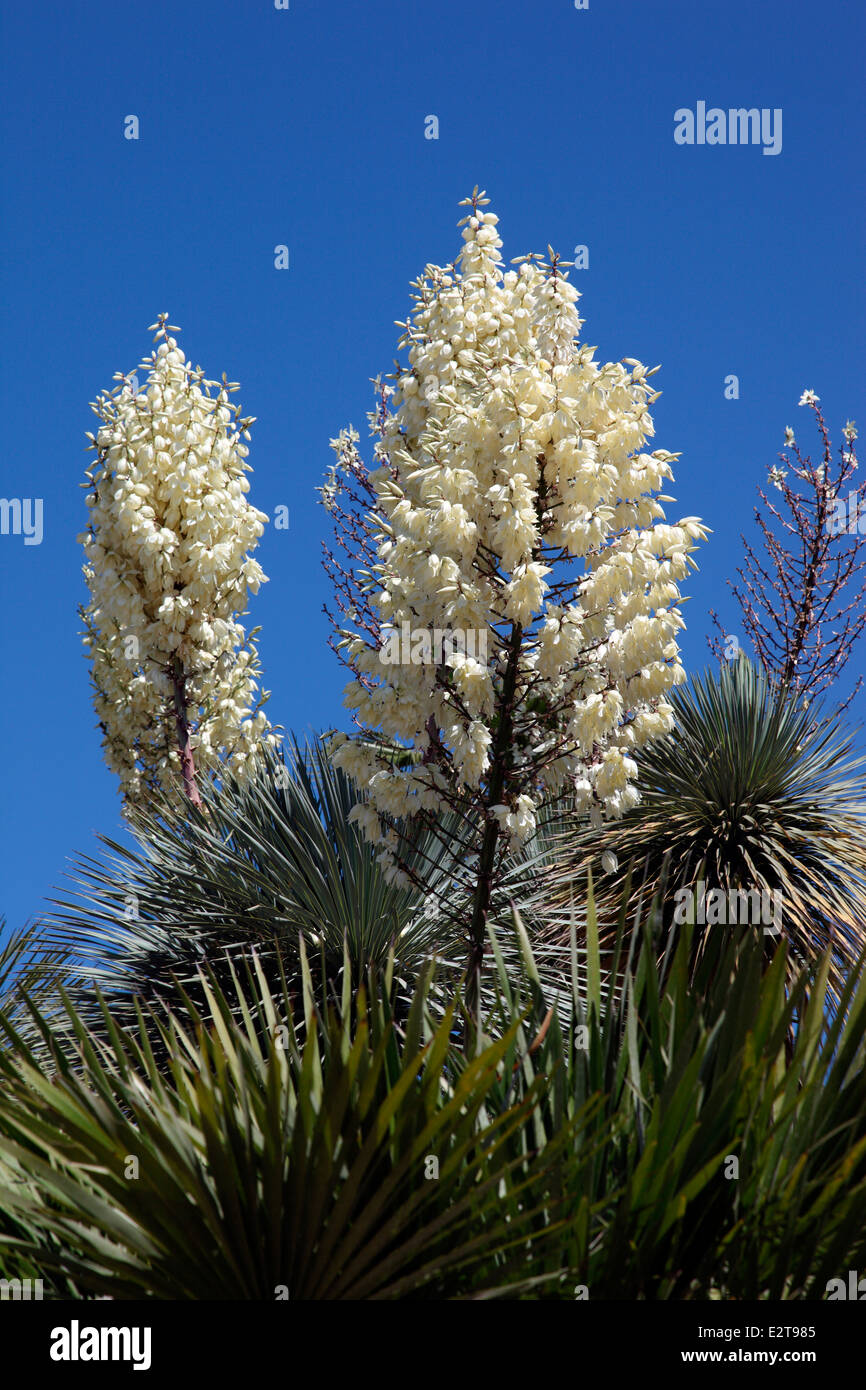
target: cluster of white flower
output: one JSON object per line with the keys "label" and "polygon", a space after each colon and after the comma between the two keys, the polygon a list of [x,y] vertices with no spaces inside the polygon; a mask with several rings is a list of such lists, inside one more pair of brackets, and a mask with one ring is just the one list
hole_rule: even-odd
{"label": "cluster of white flower", "polygon": [[119,776],[126,805],[139,801],[146,789],[176,784],[180,763],[177,727],[178,706],[188,728],[197,772],[210,773],[226,758],[236,775],[247,775],[259,753],[262,738],[276,742],[257,697],[258,656],[237,618],[266,577],[250,554],[268,518],[245,500],[249,427],[253,421],[228,405],[235,383],[209,381],[187,362],[162,314],[153,328],[160,346],[140,366],[148,375],[140,392],[136,378],[117,374],[118,387],[91,404],[103,425],[90,439],[97,458],[87,471],[89,530],[79,537],[86,555],[84,572],[92,598],[82,614],[107,765]]}
{"label": "cluster of white flower", "polygon": [[775,465],[771,465],[768,470],[768,481],[776,488],[781,491],[783,490],[783,484],[784,480],[787,476],[787,471]]}
{"label": "cluster of white flower", "polygon": [[[664,525],[661,490],[677,455],[643,448],[654,431],[647,405],[655,399],[645,367],[632,359],[599,365],[591,347],[579,345],[578,295],[553,254],[548,265],[531,256],[504,272],[496,218],[476,190],[463,223],[463,251],[451,268],[428,267],[400,345],[408,350],[408,367],[397,376],[393,411],[378,419],[382,465],[372,473],[381,524],[376,568],[367,589],[386,638],[408,621],[415,628],[452,628],[488,634],[486,665],[453,652],[439,665],[381,663],[381,646],[364,631],[343,632],[343,646],[357,676],[345,694],[360,726],[424,751],[424,759],[405,769],[378,755],[371,741],[343,743],[336,761],[369,792],[369,805],[357,815],[371,839],[383,842],[388,822],[419,809],[432,813],[461,797],[475,800],[517,846],[533,832],[538,805],[546,794],[568,791],[595,818],[620,815],[636,802],[634,749],[673,726],[667,691],[685,679],[675,637],[682,626],[678,584],[694,564],[689,553],[707,531],[694,517]],[[358,436],[347,430],[333,443],[340,461]]]}

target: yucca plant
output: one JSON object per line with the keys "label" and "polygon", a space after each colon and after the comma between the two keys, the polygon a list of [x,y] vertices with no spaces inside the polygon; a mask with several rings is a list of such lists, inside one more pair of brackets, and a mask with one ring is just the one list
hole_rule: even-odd
{"label": "yucca plant", "polygon": [[[866,1262],[866,987],[860,962],[828,1019],[829,954],[791,983],[784,941],[768,964],[754,932],[716,933],[693,973],[692,923],[660,942],[661,915],[651,911],[635,926],[622,911],[612,952],[603,953],[591,882],[585,896],[585,955],[573,931],[567,995],[551,1001],[518,913],[512,942],[522,968],[506,962],[496,933],[490,933],[496,999],[470,1058],[431,1004],[429,970],[418,980],[407,1019],[394,1019],[391,971],[353,992],[347,969],[335,1004],[314,980],[301,945],[304,1029],[298,1027],[288,986],[276,990],[255,960],[233,968],[229,989],[203,971],[201,1008],[187,997],[182,1017],[153,1006],[133,1036],[106,1019],[106,1041],[90,1033],[71,1004],[67,1006],[78,1053],[57,1045],[49,1072],[13,1028],[0,1059],[0,1160],[22,1178],[0,1200],[17,1231],[0,1238],[0,1263],[11,1256],[85,1296],[173,1298],[494,1297],[569,1299],[822,1298],[829,1281]],[[169,1069],[157,1067],[151,1045],[157,1028],[171,1057]],[[790,1054],[785,1045],[795,1013],[799,1020]]]}
{"label": "yucca plant", "polygon": [[28,1014],[27,999],[47,1004],[56,994],[58,982],[68,981],[71,973],[70,952],[60,945],[48,943],[40,926],[32,923],[8,933],[5,918],[0,918],[0,1013],[9,1021],[19,1020],[23,1023]]}
{"label": "yucca plant", "polygon": [[[371,967],[381,971],[393,953],[400,1008],[406,1013],[415,979],[431,958],[439,964],[436,989],[460,978],[475,865],[456,863],[448,845],[449,823],[415,833],[413,865],[424,888],[400,886],[350,817],[359,795],[349,778],[331,765],[325,741],[290,745],[287,759],[265,747],[258,772],[241,782],[226,774],[220,787],[202,786],[204,812],[159,801],[132,814],[134,849],[102,836],[106,857],[79,856],[74,874],[75,896],[54,900],[59,910],[42,920],[46,949],[64,952],[67,983],[92,1027],[102,1027],[91,986],[96,983],[109,999],[115,1020],[134,1027],[137,1001],[180,1001],[179,986],[201,1002],[198,971],[204,963],[228,986],[231,962],[254,946],[276,987],[280,967],[300,997],[299,939],[306,943],[312,974],[328,984],[333,998],[341,992],[344,960],[356,986]],[[555,839],[543,828],[531,850],[512,855],[494,906],[500,921],[514,898],[531,922]],[[542,970],[558,970],[562,952],[553,944],[540,953]]]}
{"label": "yucca plant", "polygon": [[[0,1160],[26,1177],[1,1198],[20,1230],[0,1238],[0,1266],[10,1254],[88,1296],[172,1299],[374,1299],[520,1290],[534,1278],[529,1244],[557,1231],[554,1166],[561,1143],[548,1143],[541,1157],[513,1153],[509,1138],[527,1119],[542,1081],[492,1117],[482,1117],[484,1099],[513,1039],[513,1029],[449,1077],[451,1016],[432,1024],[425,1010],[427,988],[418,988],[404,1033],[398,1032],[378,989],[369,998],[364,988],[316,1020],[310,972],[305,971],[306,1038],[299,1049],[288,989],[275,993],[255,959],[228,994],[213,977],[202,976],[203,1011],[187,998],[185,1020],[166,1013],[130,1034],[118,1031],[106,1009],[107,1042],[98,1039],[68,1005],[78,1055],[58,1046],[50,1075],[14,1030],[0,1060]],[[149,1039],[155,1025],[172,1057],[168,1075],[157,1066]]]}
{"label": "yucca plant", "polygon": [[760,937],[748,929],[716,934],[695,967],[693,920],[660,943],[660,917],[649,911],[635,929],[622,911],[612,952],[603,953],[591,884],[586,915],[587,954],[581,963],[572,937],[571,1001],[552,1008],[535,966],[529,938],[516,921],[524,960],[522,979],[499,965],[500,1005],[488,1026],[494,1033],[516,1016],[521,1019],[494,1091],[509,1106],[542,1076],[549,1080],[533,1106],[533,1143],[537,1146],[575,1121],[564,1162],[563,1187],[574,1215],[558,1251],[545,1248],[545,1258],[569,1270],[567,1285],[550,1285],[540,1296],[565,1296],[573,1281],[595,1299],[698,1298],[784,1299],[824,1297],[828,1281],[866,1261],[866,981],[860,956],[827,1018],[831,954],[825,951],[814,971],[789,968],[787,943],[778,944],[768,969]]}
{"label": "yucca plant", "polygon": [[[34,1024],[31,1009],[34,1004],[39,1005],[40,1017],[54,1028],[62,1030],[65,1014],[62,1005],[61,992],[64,987],[74,988],[78,980],[77,964],[70,949],[50,939],[42,924],[34,922],[7,933],[5,919],[0,919],[0,1015],[11,1025],[21,1030],[22,1034],[36,1051],[44,1050],[44,1035]],[[0,1035],[0,1048],[4,1042]]]}
{"label": "yucca plant", "polygon": [[[44,1033],[60,1022],[58,990],[66,976],[67,955],[63,951],[48,948],[38,927],[32,924],[7,933],[5,919],[0,918],[0,1016],[10,1028],[20,1030],[20,1036],[27,1038],[34,1059],[44,1065],[51,1052],[45,1045]],[[21,1247],[33,1241],[37,1230],[10,1210],[8,1196],[24,1189],[35,1192],[34,1185],[18,1165],[0,1159],[0,1246],[6,1245],[0,1261],[0,1277],[35,1280],[41,1277],[41,1271]],[[38,1008],[41,1027],[34,1024],[32,1009]],[[61,1291],[70,1295],[72,1286],[64,1284]],[[0,1048],[6,1040],[0,1036]]]}
{"label": "yucca plant", "polygon": [[[126,1021],[135,1021],[134,1000],[178,999],[177,984],[196,991],[199,968],[205,963],[228,983],[231,960],[256,947],[267,970],[282,962],[291,975],[296,967],[299,935],[307,939],[315,968],[321,955],[335,976],[343,962],[345,943],[357,982],[370,965],[383,965],[394,942],[403,942],[402,956],[410,970],[444,942],[441,927],[420,896],[388,882],[371,849],[348,820],[356,798],[346,777],[333,769],[321,744],[304,747],[293,743],[287,762],[266,749],[259,774],[240,782],[227,775],[219,788],[204,788],[204,815],[157,801],[132,816],[135,849],[101,836],[108,853],[103,859],[82,855],[76,863],[76,897],[56,901],[61,910],[45,918],[46,940],[66,950],[78,965],[81,984],[97,983]],[[436,849],[422,845],[418,852],[432,858]]]}
{"label": "yucca plant", "polygon": [[[598,902],[604,941],[612,941],[627,869],[633,864],[631,906],[659,891],[665,868],[664,921],[671,924],[679,891],[703,883],[705,896],[720,889],[729,901],[738,890],[776,892],[791,973],[801,964],[813,966],[826,948],[832,953],[828,983],[831,998],[839,999],[848,972],[866,944],[866,772],[838,718],[772,687],[764,674],[742,657],[672,693],[676,716],[675,730],[637,753],[642,803],[620,821],[607,823],[600,831],[578,825],[564,835],[560,860],[551,878],[551,903],[566,906],[575,876],[592,866],[599,884]],[[710,935],[724,929],[717,924],[695,934],[696,955],[703,949]]]}

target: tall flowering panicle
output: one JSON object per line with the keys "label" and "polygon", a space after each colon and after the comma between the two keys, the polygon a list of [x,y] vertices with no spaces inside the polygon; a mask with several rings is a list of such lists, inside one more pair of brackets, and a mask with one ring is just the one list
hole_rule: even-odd
{"label": "tall flowering panicle", "polygon": [[[330,441],[339,461],[330,467],[326,481],[319,491],[322,504],[332,517],[336,547],[333,552],[323,545],[325,553],[323,565],[334,590],[337,613],[363,631],[372,645],[381,647],[381,618],[370,596],[372,572],[377,563],[378,549],[384,517],[379,511],[376,490],[358,450],[359,434],[350,427]],[[388,399],[394,391],[378,377],[373,382],[377,396],[377,408],[369,417],[373,432],[380,433],[388,412]],[[324,609],[333,629],[329,644],[343,664],[353,665],[342,653],[344,633],[338,616],[325,604]],[[374,447],[377,463],[388,465],[380,441]]]}
{"label": "tall flowering panicle", "polygon": [[88,434],[97,457],[87,470],[89,529],[81,535],[90,601],[81,611],[107,765],[118,775],[126,809],[156,790],[170,791],[181,778],[188,797],[199,804],[198,777],[215,773],[224,762],[241,778],[250,772],[260,754],[262,740],[277,741],[261,708],[268,694],[257,695],[260,670],[256,648],[237,617],[266,578],[251,554],[268,518],[245,499],[249,428],[253,421],[228,404],[237,383],[208,381],[199,367],[192,369],[171,333],[177,331],[162,314],[151,328],[159,345],[139,366],[148,375],[141,391],[134,375],[115,374],[119,385],[90,404],[102,423],[97,435]]}
{"label": "tall flowering panicle", "polygon": [[[372,621],[358,622],[358,603],[342,603],[341,648],[354,674],[345,697],[366,737],[343,742],[335,759],[369,794],[356,816],[399,874],[399,824],[414,814],[435,822],[444,807],[472,812],[479,826],[479,889],[471,934],[477,965],[493,881],[502,857],[532,836],[541,800],[569,794],[577,808],[599,821],[636,804],[634,750],[673,725],[667,691],[685,679],[675,636],[682,626],[678,584],[694,564],[689,551],[707,531],[694,517],[666,525],[660,492],[678,455],[643,448],[654,432],[648,406],[656,397],[640,362],[597,363],[592,347],[579,344],[578,296],[558,256],[521,258],[504,271],[496,218],[476,188],[462,223],[464,248],[452,266],[427,266],[399,345],[408,350],[408,366],[396,372],[393,399],[383,396],[371,422],[378,437],[366,534],[375,540],[375,559],[353,575]],[[343,479],[358,476],[357,434],[349,429],[333,442],[338,461],[329,485],[331,502]],[[409,636],[410,659],[383,661],[398,633]],[[422,635],[436,629],[463,635],[437,652]],[[394,763],[393,743],[411,746],[420,756],[406,766]]]}
{"label": "tall flowering panicle", "polygon": [[[773,683],[787,686],[795,695],[811,701],[833,686],[842,674],[863,631],[866,614],[866,479],[857,483],[856,423],[848,419],[842,430],[842,441],[835,459],[830,434],[816,392],[806,388],[797,403],[812,412],[822,448],[819,463],[803,453],[791,426],[785,427],[784,450],[778,454],[782,465],[770,465],[767,478],[779,498],[758,487],[762,508],[753,509],[761,540],[758,549],[741,536],[745,560],[737,570],[739,583],[728,581],[758,660]],[[710,613],[721,636],[707,639],[717,658],[731,657],[731,640],[714,610]],[[864,684],[861,675],[838,711],[846,710]]]}

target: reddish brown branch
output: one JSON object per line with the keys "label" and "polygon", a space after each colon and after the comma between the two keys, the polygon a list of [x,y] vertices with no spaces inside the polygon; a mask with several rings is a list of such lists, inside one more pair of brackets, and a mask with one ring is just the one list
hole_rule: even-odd
{"label": "reddish brown branch", "polygon": [[[737,570],[740,584],[728,583],[740,607],[743,625],[761,665],[770,677],[799,695],[817,696],[836,680],[847,664],[866,617],[866,537],[859,524],[859,509],[866,500],[866,483],[843,497],[857,466],[854,425],[846,424],[839,462],[835,464],[828,430],[817,399],[806,402],[814,413],[822,444],[822,461],[817,466],[792,441],[790,454],[778,456],[797,481],[793,486],[781,468],[770,477],[783,498],[777,508],[761,488],[757,489],[764,509],[753,512],[761,537],[762,558],[742,536],[745,564]],[[833,522],[853,503],[855,510],[842,529]],[[710,649],[721,659],[723,640],[709,638]],[[841,708],[847,708],[862,684],[862,677]],[[713,622],[725,638],[725,631],[714,611]]]}

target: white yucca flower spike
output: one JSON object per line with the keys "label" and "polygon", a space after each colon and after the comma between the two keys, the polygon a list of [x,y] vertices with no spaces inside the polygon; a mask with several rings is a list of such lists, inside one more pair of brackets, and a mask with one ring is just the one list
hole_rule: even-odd
{"label": "white yucca flower spike", "polygon": [[91,443],[97,457],[87,471],[89,528],[81,537],[90,602],[82,611],[96,707],[108,766],[118,775],[126,808],[140,802],[150,790],[175,788],[181,775],[188,797],[200,803],[196,777],[212,773],[225,763],[241,778],[252,770],[263,740],[277,741],[260,707],[258,655],[238,618],[266,576],[251,555],[268,519],[245,499],[249,427],[254,421],[228,404],[237,383],[207,381],[200,368],[192,369],[170,333],[179,331],[162,314],[152,327],[159,347],[139,367],[148,374],[141,389],[135,376],[117,374],[118,386],[91,404],[102,424]]}
{"label": "white yucca flower spike", "polygon": [[[515,843],[533,832],[535,811],[545,793],[571,790],[582,807],[619,817],[636,799],[629,751],[670,728],[672,711],[664,695],[684,678],[675,637],[681,626],[678,582],[690,571],[690,552],[707,531],[695,517],[667,525],[657,494],[671,476],[674,453],[642,451],[652,429],[646,368],[633,359],[600,365],[579,341],[578,296],[557,258],[522,257],[518,270],[503,270],[496,217],[476,195],[462,224],[464,248],[454,267],[428,267],[402,340],[409,359],[381,428],[383,466],[370,475],[382,521],[377,569],[368,588],[383,640],[345,630],[343,646],[358,676],[346,693],[360,726],[422,749],[427,760],[400,769],[380,759],[374,742],[344,744],[336,758],[369,792],[369,806],[387,820],[447,802],[449,791],[486,796],[495,753],[493,732],[506,678],[516,687],[510,724],[520,745],[499,796],[486,807]],[[451,653],[440,664],[424,657],[425,643],[400,645],[400,634],[407,623],[412,634],[454,629],[474,636],[476,651]],[[357,433],[349,430],[332,442],[341,467],[356,460]],[[366,814],[363,827],[376,839],[377,816]]]}
{"label": "white yucca flower spike", "polygon": [[[359,726],[373,736],[342,744],[334,759],[368,794],[356,817],[368,837],[384,844],[388,829],[416,811],[434,820],[450,807],[484,827],[478,880],[490,886],[501,842],[516,850],[534,834],[541,801],[566,793],[579,814],[619,817],[638,800],[632,751],[673,726],[668,691],[685,679],[675,638],[682,626],[678,584],[694,565],[689,553],[707,531],[696,518],[666,524],[661,496],[677,454],[644,448],[654,431],[648,405],[655,397],[646,367],[632,359],[601,365],[579,339],[578,295],[558,258],[522,257],[516,269],[503,268],[496,218],[476,189],[462,223],[464,248],[452,267],[427,267],[400,345],[408,350],[408,365],[398,370],[393,405],[370,418],[380,437],[375,456],[382,466],[366,477],[378,533],[365,590],[366,621],[342,632],[342,651],[355,676],[345,695]],[[340,475],[354,485],[363,480],[352,430],[333,440]],[[412,746],[420,756],[398,764],[376,740]],[[472,920],[473,952],[479,961],[487,902]],[[434,643],[436,631],[463,634],[455,651]]]}

